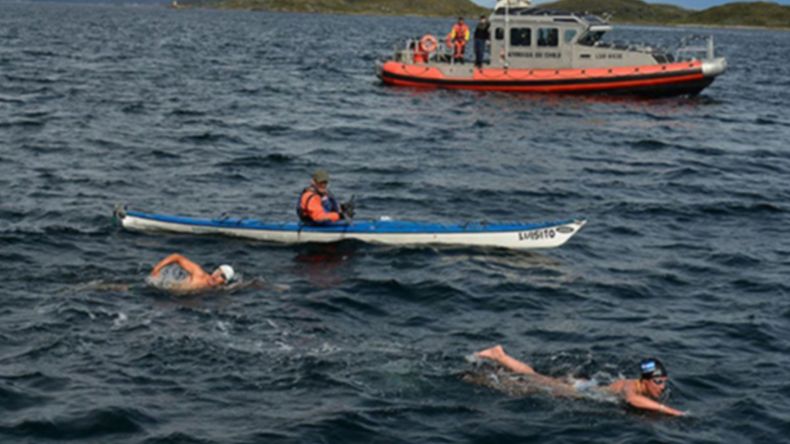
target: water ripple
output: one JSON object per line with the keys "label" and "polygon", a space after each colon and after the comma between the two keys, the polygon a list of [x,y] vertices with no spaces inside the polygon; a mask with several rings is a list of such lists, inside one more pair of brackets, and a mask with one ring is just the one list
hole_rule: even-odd
{"label": "water ripple", "polygon": [[[771,31],[709,29],[732,67],[699,97],[646,100],[618,97],[567,97],[385,88],[375,79],[374,62],[390,54],[392,42],[428,32],[443,35],[451,22],[445,19],[255,13],[247,11],[173,10],[164,7],[4,2],[0,30],[0,264],[4,271],[0,317],[0,440],[11,442],[71,441],[88,442],[539,442],[640,441],[671,442],[785,441],[790,425],[780,412],[789,411],[788,308],[788,191],[787,38]],[[359,219],[389,217],[440,222],[544,220],[584,217],[590,222],[570,243],[556,250],[528,253],[477,248],[396,248],[352,242],[297,247],[214,237],[149,235],[121,231],[111,220],[112,207],[122,202],[146,210],[212,217],[223,213],[274,220],[293,220],[296,197],[317,167],[331,171],[333,192],[343,200],[356,193]],[[672,373],[670,405],[693,412],[692,418],[670,420],[591,400],[577,402],[464,381],[463,375],[478,369],[463,357],[495,342],[554,376],[634,377],[641,357],[660,356]],[[147,286],[144,279],[158,260],[177,250],[209,269],[229,262],[249,284],[232,291],[180,298]],[[688,29],[625,27],[623,37],[652,42],[678,40]]]}

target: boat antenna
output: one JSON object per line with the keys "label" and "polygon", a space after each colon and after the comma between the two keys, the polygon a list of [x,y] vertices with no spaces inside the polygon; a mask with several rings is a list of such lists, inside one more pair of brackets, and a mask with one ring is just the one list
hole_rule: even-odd
{"label": "boat antenna", "polygon": [[509,55],[510,37],[509,20],[510,4],[513,3],[516,8],[526,8],[531,7],[531,0],[498,0],[495,6],[495,12],[504,4],[505,11],[504,48],[505,53],[504,56],[504,65],[506,69],[509,65]]}
{"label": "boat antenna", "polygon": [[504,41],[505,45],[504,46],[505,51],[504,64],[506,70],[509,66],[509,45],[510,41],[509,18],[509,8],[510,0],[506,0],[505,5],[505,32]]}

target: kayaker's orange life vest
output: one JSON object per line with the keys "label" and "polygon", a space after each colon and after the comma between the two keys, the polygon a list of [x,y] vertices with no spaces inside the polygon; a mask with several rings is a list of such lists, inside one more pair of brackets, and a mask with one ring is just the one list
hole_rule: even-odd
{"label": "kayaker's orange life vest", "polygon": [[341,219],[339,212],[339,207],[335,198],[329,193],[322,197],[312,185],[304,189],[301,194],[297,208],[297,214],[300,220],[305,223],[316,223],[335,222]]}

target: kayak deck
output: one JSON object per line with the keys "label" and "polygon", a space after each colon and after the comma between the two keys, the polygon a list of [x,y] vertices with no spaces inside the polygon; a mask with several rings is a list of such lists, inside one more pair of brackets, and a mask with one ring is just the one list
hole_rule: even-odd
{"label": "kayak deck", "polygon": [[292,243],[315,242],[335,242],[347,239],[354,239],[366,242],[397,245],[422,244],[442,244],[488,246],[522,249],[552,248],[564,244],[587,222],[582,219],[578,220],[572,219],[551,222],[531,223],[489,223],[477,222],[461,224],[445,224],[422,222],[387,220],[364,220],[315,225],[292,222],[273,223],[244,218],[222,218],[210,219],[148,213],[138,211],[116,210],[116,215],[124,228],[136,231],[158,231],[193,234],[213,234],[233,236],[266,241]]}

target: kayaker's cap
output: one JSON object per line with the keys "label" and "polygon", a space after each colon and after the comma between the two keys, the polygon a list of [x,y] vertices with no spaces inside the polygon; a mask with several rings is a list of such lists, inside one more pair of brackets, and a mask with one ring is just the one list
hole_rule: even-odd
{"label": "kayaker's cap", "polygon": [[654,358],[649,358],[641,361],[640,363],[641,379],[649,379],[659,377],[667,377],[668,375],[666,369],[662,363],[658,359]]}
{"label": "kayaker's cap", "polygon": [[227,283],[231,282],[235,275],[235,272],[233,268],[229,265],[220,265],[218,268],[223,276],[224,280],[225,278],[225,283]]}
{"label": "kayaker's cap", "polygon": [[321,169],[316,171],[315,171],[312,177],[313,181],[316,183],[328,182],[329,180],[329,175],[325,170]]}

